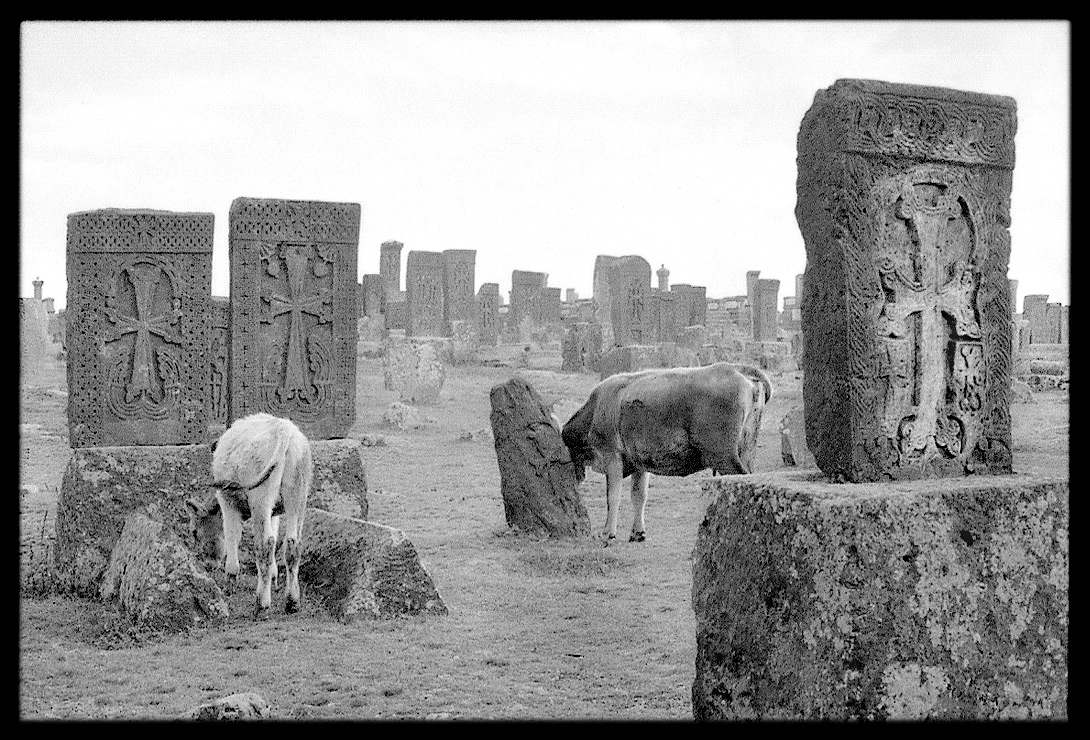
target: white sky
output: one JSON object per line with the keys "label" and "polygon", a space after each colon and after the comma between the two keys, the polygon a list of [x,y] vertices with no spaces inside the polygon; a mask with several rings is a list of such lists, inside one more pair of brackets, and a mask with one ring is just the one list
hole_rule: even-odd
{"label": "white sky", "polygon": [[403,241],[402,266],[410,250],[476,249],[476,283],[496,282],[507,299],[513,269],[547,272],[549,285],[591,296],[595,256],[636,254],[671,271],[670,282],[706,285],[709,298],[743,294],[748,269],[780,281],[780,298],[794,294],[794,277],[805,269],[805,252],[795,216],[796,134],[816,92],[845,77],[940,86],[1015,98],[1018,120],[1011,214],[1012,253],[1008,277],[1018,280],[1018,308],[1026,294],[1048,293],[1050,302],[1070,303],[1070,25],[1069,21],[924,21],[286,22],[24,22],[21,27],[20,296],[32,296],[35,277],[58,308],[65,307],[66,216],[99,208],[150,208],[214,213],[213,295],[228,296],[228,211],[236,196],[359,202],[362,212],[358,274],[378,272],[381,241]]}

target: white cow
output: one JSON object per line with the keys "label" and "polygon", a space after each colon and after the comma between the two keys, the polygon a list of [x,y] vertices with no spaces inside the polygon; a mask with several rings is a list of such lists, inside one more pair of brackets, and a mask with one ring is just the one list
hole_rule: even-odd
{"label": "white cow", "polygon": [[[276,544],[282,527],[286,580],[286,612],[298,610],[300,599],[298,573],[301,557],[301,539],[304,516],[313,474],[313,461],[309,441],[292,421],[264,413],[257,413],[237,420],[221,435],[213,450],[212,473],[216,488],[214,502],[204,506],[192,501],[188,502],[193,512],[192,522],[199,549],[210,551],[223,560],[226,573],[237,578],[240,569],[238,552],[243,520],[249,518],[254,542],[257,577],[255,614],[262,615],[270,608],[272,584],[277,580]],[[222,532],[215,533],[208,530],[217,508],[222,517]]]}

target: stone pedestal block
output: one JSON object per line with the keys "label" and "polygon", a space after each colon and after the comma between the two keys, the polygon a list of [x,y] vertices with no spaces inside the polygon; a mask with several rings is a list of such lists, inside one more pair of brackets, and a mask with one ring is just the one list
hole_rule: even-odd
{"label": "stone pedestal block", "polygon": [[406,615],[445,615],[448,610],[411,542],[400,529],[308,508],[303,527],[300,582],[304,598],[318,598],[336,618],[346,621],[358,619],[382,619]]}
{"label": "stone pedestal block", "polygon": [[[78,595],[97,596],[101,581],[129,513],[151,504],[157,505],[163,527],[188,542],[189,534],[189,511],[185,503],[189,497],[202,502],[213,494],[210,445],[81,448],[74,450],[62,481],[56,516],[55,563],[64,582]],[[368,514],[367,487],[359,440],[311,441],[315,473],[307,504],[366,518]],[[252,539],[246,524],[240,548],[240,560],[252,562]]]}
{"label": "stone pedestal block", "polygon": [[158,520],[161,515],[158,505],[152,504],[132,512],[127,516],[117,543],[113,549],[100,592],[103,600],[118,599],[123,613],[139,628],[169,632],[177,632],[225,620],[229,615],[228,605],[220,588],[198,563],[188,545],[171,529]]}
{"label": "stone pedestal block", "polygon": [[697,633],[697,656],[692,705],[695,719],[880,720],[1066,719],[1068,712],[1069,481],[1017,474],[875,484],[830,484],[819,474],[789,471],[749,476],[710,478],[701,485],[714,498],[697,533],[692,591]]}
{"label": "stone pedestal block", "polygon": [[551,413],[538,394],[524,379],[517,377],[491,388],[490,397],[491,409],[490,418],[500,475],[505,517],[508,525],[521,531],[544,532],[551,537],[568,537],[587,536],[590,532],[589,516],[580,496],[574,467]]}

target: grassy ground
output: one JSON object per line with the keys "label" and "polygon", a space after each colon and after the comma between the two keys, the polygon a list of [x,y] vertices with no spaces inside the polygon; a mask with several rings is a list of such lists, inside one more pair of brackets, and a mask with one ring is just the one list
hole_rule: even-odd
{"label": "grassy ground", "polygon": [[[695,626],[691,603],[692,548],[706,504],[698,482],[707,472],[684,478],[650,477],[646,542],[603,548],[594,541],[558,542],[507,533],[494,448],[489,434],[466,434],[489,429],[489,389],[519,371],[565,421],[582,403],[598,378],[560,372],[557,346],[532,352],[529,369],[514,368],[521,345],[491,350],[488,364],[449,367],[440,402],[421,408],[430,421],[422,430],[401,431],[383,424],[382,413],[397,395],[383,388],[381,359],[361,357],[358,373],[358,417],[352,436],[383,435],[386,445],[365,447],[371,520],[402,529],[415,546],[450,611],[450,615],[340,625],[305,596],[303,613],[256,622],[249,619],[252,581],[232,595],[233,617],[223,626],[173,636],[137,635],[109,605],[65,598],[35,588],[30,575],[49,541],[57,495],[68,456],[63,367],[46,368],[21,387],[20,445],[21,533],[24,586],[20,601],[20,717],[24,719],[166,719],[186,717],[197,705],[232,693],[253,691],[266,698],[277,718],[358,719],[389,718],[690,720],[695,658]],[[1012,406],[1016,471],[1067,475],[1068,394],[1038,393],[1037,403]],[[797,375],[775,377],[776,392],[764,415],[756,464],[761,471],[781,468],[779,419],[802,399]],[[605,520],[604,478],[590,471],[581,491],[595,529]],[[619,530],[630,527],[631,507],[623,498]]]}

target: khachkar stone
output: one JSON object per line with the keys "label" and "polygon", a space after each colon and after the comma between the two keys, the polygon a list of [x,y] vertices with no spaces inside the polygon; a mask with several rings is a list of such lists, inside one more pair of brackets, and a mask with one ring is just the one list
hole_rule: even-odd
{"label": "khachkar stone", "polygon": [[441,253],[428,251],[410,251],[407,258],[406,269],[406,336],[424,336],[441,337],[446,335],[444,323],[444,291],[443,258]]}
{"label": "khachkar stone", "polygon": [[650,303],[651,287],[651,266],[644,258],[634,255],[615,257],[601,255],[596,258],[594,278],[595,319],[604,326],[604,349],[617,346],[655,343],[655,330]]}
{"label": "khachkar stone", "polygon": [[232,201],[229,228],[231,299],[231,341],[230,420],[261,411],[293,420],[312,441],[344,437],[355,420],[358,311],[357,257],[361,207],[354,203],[245,198]]}
{"label": "khachkar stone", "polygon": [[387,241],[380,244],[380,273],[383,290],[381,300],[382,312],[385,312],[385,306],[388,301],[395,300],[401,289],[401,252],[404,245],[397,241]]}
{"label": "khachkar stone", "polygon": [[209,420],[211,437],[216,438],[226,430],[229,411],[229,375],[230,341],[229,325],[230,301],[225,297],[211,297],[211,327],[209,337],[210,385],[209,400]]}
{"label": "khachkar stone", "polygon": [[747,302],[749,310],[749,314],[750,336],[755,338],[757,334],[757,315],[758,309],[757,286],[759,278],[759,271],[750,270],[746,274],[747,296]]}
{"label": "khachkar stone", "polygon": [[478,291],[477,297],[479,316],[478,328],[479,340],[482,345],[494,345],[498,342],[499,328],[499,307],[500,299],[498,283],[483,283]]}
{"label": "khachkar stone", "polygon": [[144,209],[105,209],[69,214],[67,221],[67,333],[68,415],[70,443],[73,448],[142,445],[184,445],[204,442],[209,420],[208,383],[212,251],[214,215],[210,213],[186,213]]}
{"label": "khachkar stone", "polygon": [[514,327],[518,327],[522,320],[528,318],[534,323],[540,323],[542,312],[542,294],[547,282],[548,273],[518,270],[512,270],[512,279],[511,302],[509,314],[509,324]]}
{"label": "khachkar stone", "polygon": [[806,438],[823,473],[856,482],[1011,471],[1010,373],[1012,357],[1008,265],[1010,251],[1009,208],[1014,160],[1016,104],[1012,98],[929,87],[860,80],[840,80],[817,95],[801,126],[798,141],[797,219],[805,241],[807,255],[802,312],[806,349],[803,360]]}
{"label": "khachkar stone", "polygon": [[650,303],[655,340],[657,342],[676,342],[681,328],[680,321],[678,295],[671,291],[660,291],[652,294]]}
{"label": "khachkar stone", "polygon": [[1042,343],[1054,344],[1060,342],[1060,319],[1063,305],[1057,302],[1055,303],[1047,303],[1045,306],[1045,329],[1046,333]]}
{"label": "khachkar stone", "polygon": [[364,274],[361,279],[360,290],[360,316],[377,317],[382,311],[382,299],[383,293],[382,278],[381,274]]}
{"label": "khachkar stone", "polygon": [[1029,322],[1029,334],[1028,343],[1048,343],[1047,334],[1047,326],[1046,313],[1048,294],[1032,294],[1024,296],[1023,303],[1023,318]]}
{"label": "khachkar stone", "polygon": [[534,319],[536,324],[543,325],[549,325],[560,324],[562,320],[561,311],[561,298],[562,288],[557,288],[546,287],[541,290],[540,315]]}
{"label": "khachkar stone", "polygon": [[684,328],[690,326],[703,326],[706,322],[707,303],[705,286],[695,286],[688,284],[675,284],[670,291],[677,296],[677,308],[679,327]]}
{"label": "khachkar stone", "polygon": [[442,251],[442,265],[444,285],[444,308],[445,336],[451,336],[451,322],[475,319],[475,262],[476,250],[452,249]]}
{"label": "khachkar stone", "polygon": [[778,300],[779,280],[767,279],[758,279],[755,286],[756,302],[754,320],[754,340],[760,342],[778,341]]}

